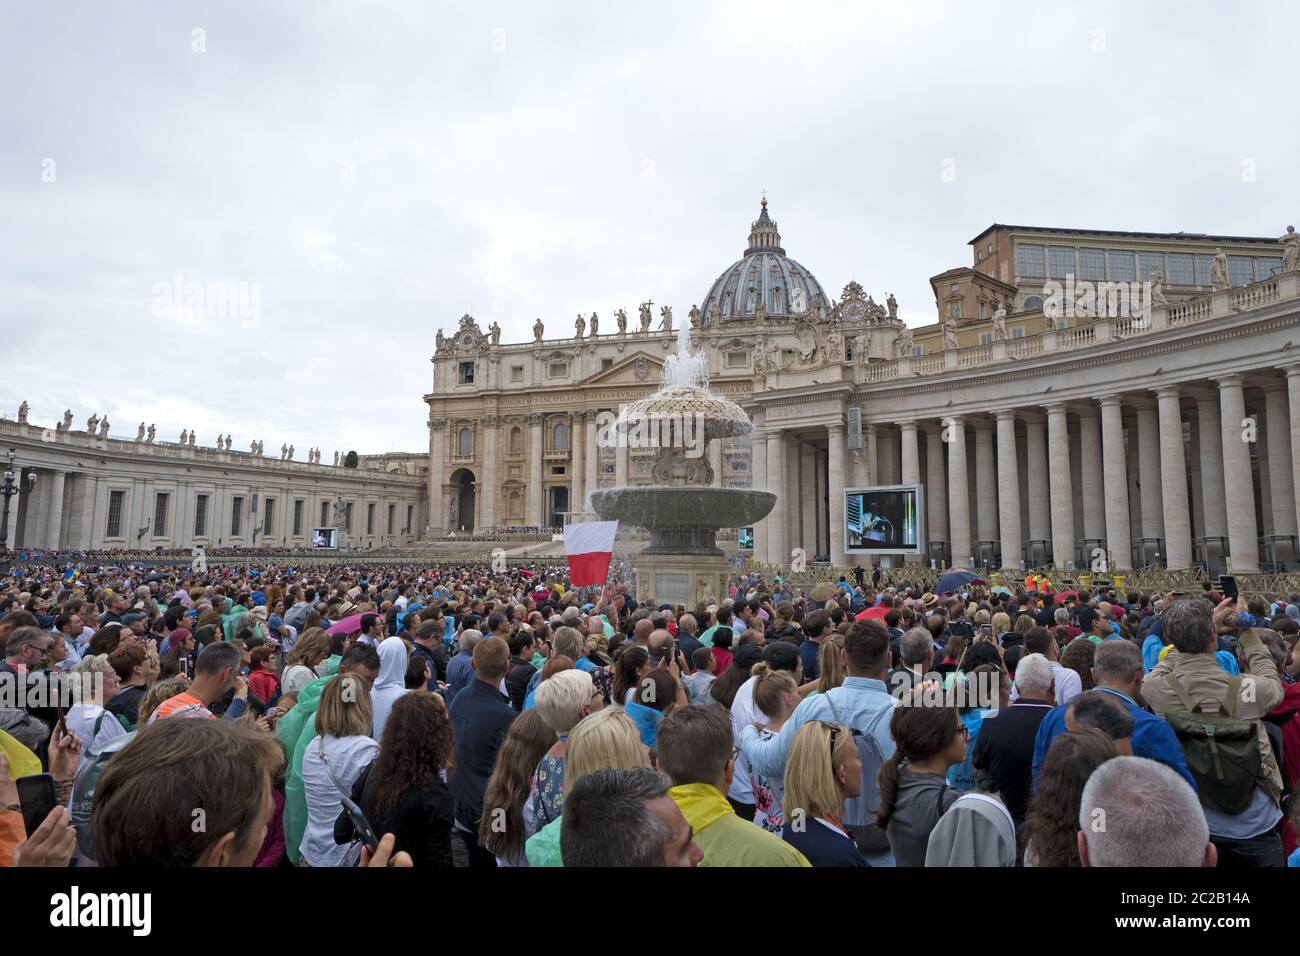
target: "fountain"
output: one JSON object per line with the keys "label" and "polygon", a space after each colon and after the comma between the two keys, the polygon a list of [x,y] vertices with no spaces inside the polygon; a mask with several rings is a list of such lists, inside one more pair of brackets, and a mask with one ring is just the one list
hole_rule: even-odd
{"label": "fountain", "polygon": [[709,391],[707,364],[701,353],[691,351],[690,327],[685,322],[678,328],[676,352],[666,358],[660,387],[653,395],[622,408],[613,433],[602,440],[625,442],[630,448],[652,447],[657,449],[651,485],[617,487],[592,493],[592,507],[601,518],[649,530],[650,544],[636,557],[636,593],[640,599],[691,606],[709,596],[719,599],[725,596],[730,564],[715,540],[719,528],[752,526],[771,512],[777,497],[769,491],[712,486],[715,476],[706,454],[709,441],[748,434],[753,426],[740,406]]}

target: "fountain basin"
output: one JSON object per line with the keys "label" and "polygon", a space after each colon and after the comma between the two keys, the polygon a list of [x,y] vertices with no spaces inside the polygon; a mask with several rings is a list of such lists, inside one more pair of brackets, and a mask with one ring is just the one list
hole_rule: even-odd
{"label": "fountain basin", "polygon": [[593,492],[591,506],[602,519],[616,519],[628,525],[646,528],[650,533],[650,542],[642,554],[722,555],[716,544],[716,530],[726,527],[747,527],[766,517],[775,505],[776,495],[772,492],[740,488],[723,488],[708,486],[675,485],[671,486],[628,486]]}

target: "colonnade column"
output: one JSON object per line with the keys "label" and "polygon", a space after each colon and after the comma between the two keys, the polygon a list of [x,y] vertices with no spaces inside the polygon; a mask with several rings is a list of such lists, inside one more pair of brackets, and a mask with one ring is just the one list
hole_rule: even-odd
{"label": "colonnade column", "polygon": [[928,536],[928,541],[948,541],[948,520],[947,493],[945,473],[945,459],[942,423],[927,426],[926,432],[927,442],[927,462],[926,501]]}
{"label": "colonnade column", "polygon": [[1039,413],[1029,412],[1024,415],[1026,435],[1029,529],[1029,539],[1034,540],[1045,540],[1051,537],[1051,526],[1049,492],[1043,418]]}
{"label": "colonnade column", "polygon": [[1159,411],[1161,492],[1166,562],[1168,569],[1187,569],[1192,564],[1191,525],[1188,505],[1186,467],[1179,389],[1173,385],[1157,389]]}
{"label": "colonnade column", "polygon": [[976,494],[978,535],[977,540],[988,541],[996,540],[999,534],[999,508],[994,448],[993,427],[988,421],[980,421],[974,425],[975,434]]}
{"label": "colonnade column", "polygon": [[1074,560],[1075,544],[1074,513],[1074,501],[1069,453],[1068,420],[1065,405],[1058,403],[1048,406],[1049,480],[1053,553],[1053,562],[1057,568],[1064,568]]}
{"label": "colonnade column", "polygon": [[59,546],[59,539],[62,527],[63,501],[66,473],[60,470],[53,470],[49,477],[50,490],[49,495],[49,509],[46,517],[43,539],[43,546],[56,551]]}
{"label": "colonnade column", "polygon": [[1009,568],[1017,568],[1023,559],[1021,517],[1016,439],[1016,423],[1014,411],[1004,410],[997,413],[997,436],[999,519],[1002,565]]}
{"label": "colonnade column", "polygon": [[1295,504],[1295,488],[1291,439],[1293,428],[1289,421],[1288,398],[1285,382],[1267,382],[1264,387],[1269,440],[1268,449],[1268,463],[1271,512],[1274,535],[1295,535],[1297,531],[1297,510]]}
{"label": "colonnade column", "polygon": [[1242,422],[1246,417],[1242,378],[1234,375],[1219,380],[1224,484],[1232,493],[1225,496],[1232,573],[1258,573],[1259,559],[1252,476],[1249,445],[1244,439]]}
{"label": "colonnade column", "polygon": [[1106,538],[1106,512],[1104,490],[1104,466],[1102,452],[1100,419],[1097,410],[1091,406],[1079,409],[1082,498],[1083,506],[1083,537],[1093,540]]}
{"label": "colonnade column", "polygon": [[1161,463],[1153,453],[1160,446],[1159,429],[1155,405],[1149,399],[1137,399],[1135,403],[1138,430],[1137,443],[1140,494],[1141,536],[1145,538],[1164,538]]}
{"label": "colonnade column", "polygon": [[948,487],[949,521],[951,533],[951,565],[955,568],[968,568],[971,556],[971,544],[966,440],[963,417],[957,416],[943,419],[949,430],[947,445],[948,451]]}
{"label": "colonnade column", "polygon": [[1132,568],[1127,471],[1123,428],[1122,407],[1118,396],[1107,396],[1101,400],[1102,451],[1104,463],[1103,475],[1106,503],[1106,535],[1111,567],[1118,570],[1127,570]]}

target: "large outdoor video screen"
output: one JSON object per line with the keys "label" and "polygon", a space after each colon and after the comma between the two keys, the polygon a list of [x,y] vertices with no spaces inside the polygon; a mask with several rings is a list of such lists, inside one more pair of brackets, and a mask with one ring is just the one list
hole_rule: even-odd
{"label": "large outdoor video screen", "polygon": [[313,549],[326,549],[330,550],[337,549],[337,528],[316,528],[312,530],[311,539],[311,545]]}
{"label": "large outdoor video screen", "polygon": [[923,488],[919,485],[893,485],[845,490],[846,553],[922,555],[924,546],[921,530],[923,526]]}

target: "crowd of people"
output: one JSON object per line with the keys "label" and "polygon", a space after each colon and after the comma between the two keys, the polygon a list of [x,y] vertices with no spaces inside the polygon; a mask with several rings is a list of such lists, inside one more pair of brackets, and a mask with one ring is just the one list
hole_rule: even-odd
{"label": "crowd of people", "polygon": [[[106,561],[17,563],[0,584],[0,866],[751,866],[1300,866],[1292,794],[1300,777],[1300,595],[1143,594],[966,584],[949,594],[873,576],[805,590],[752,574],[734,577],[727,591],[687,609],[639,595],[618,575],[603,589],[573,589],[563,565],[289,566],[274,561],[206,570],[146,568]],[[54,806],[36,818],[14,780],[48,773]]]}

